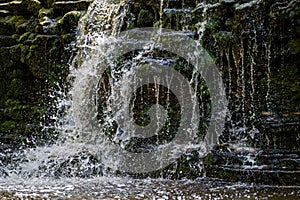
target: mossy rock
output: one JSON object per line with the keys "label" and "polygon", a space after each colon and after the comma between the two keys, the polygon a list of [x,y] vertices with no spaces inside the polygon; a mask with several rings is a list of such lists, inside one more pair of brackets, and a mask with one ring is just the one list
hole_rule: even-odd
{"label": "mossy rock", "polygon": [[140,11],[138,15],[137,24],[138,27],[148,27],[152,26],[154,22],[154,18],[153,13],[149,12],[151,11],[145,10],[144,9]]}
{"label": "mossy rock", "polygon": [[298,37],[297,39],[291,40],[288,44],[291,54],[300,54],[300,40]]}
{"label": "mossy rock", "polygon": [[0,19],[0,35],[9,35],[18,34],[22,35],[23,33],[33,31],[38,22],[38,20],[33,17],[29,17],[25,16],[16,15],[14,16],[10,16]]}
{"label": "mossy rock", "polygon": [[50,124],[50,119],[41,119],[43,115],[47,110],[42,110],[38,106],[52,107],[49,105],[45,105],[44,101],[48,104],[55,104],[49,100],[45,101],[42,96],[50,86],[49,85],[58,81],[62,81],[62,76],[67,77],[67,62],[70,57],[65,51],[64,46],[75,40],[75,30],[82,12],[76,11],[65,14],[59,22],[57,31],[57,35],[45,35],[43,28],[39,22],[39,18],[48,17],[52,19],[55,15],[52,8],[49,8],[53,1],[41,2],[34,0],[25,0],[21,3],[23,7],[13,12],[14,16],[0,16],[0,53],[1,57],[0,62],[0,111],[0,142],[16,147],[30,141],[34,138],[48,137],[50,133],[41,131],[40,121]]}
{"label": "mossy rock", "polygon": [[82,14],[82,12],[78,11],[72,11],[67,13],[54,25],[54,27],[53,28],[56,33],[65,34],[74,32],[74,31],[76,28],[79,20]]}
{"label": "mossy rock", "polygon": [[47,8],[47,9],[52,7],[52,6],[55,1],[56,0],[42,0],[41,3],[41,4],[43,8]]}
{"label": "mossy rock", "polygon": [[63,43],[65,44],[69,44],[74,41],[75,41],[76,37],[76,35],[74,34],[69,34],[71,33],[67,34],[64,34],[61,39],[62,39]]}
{"label": "mossy rock", "polygon": [[38,13],[39,13],[38,16],[39,19],[43,19],[41,18],[46,17],[52,18],[53,16],[53,9],[51,8],[49,9],[44,8],[40,9]]}
{"label": "mossy rock", "polygon": [[9,16],[5,18],[0,21],[0,34],[3,35],[13,35],[13,34],[18,32],[18,27],[27,22],[27,19],[23,16],[16,15],[14,16]]}
{"label": "mossy rock", "polygon": [[20,36],[19,39],[20,42],[26,42],[24,41],[28,40],[29,36],[30,36],[31,32],[26,32]]}
{"label": "mossy rock", "polygon": [[22,0],[22,5],[28,10],[30,14],[36,16],[39,12],[39,11],[41,8],[41,2],[37,0]]}
{"label": "mossy rock", "polygon": [[11,36],[1,36],[0,34],[0,46],[3,47],[7,47],[12,46],[16,44],[17,44],[18,40],[15,40],[17,39]]}
{"label": "mossy rock", "polygon": [[0,132],[8,133],[15,132],[15,130],[18,130],[19,126],[17,122],[10,120],[12,121],[7,121],[3,122],[0,126]]}
{"label": "mossy rock", "polygon": [[88,7],[92,1],[90,0],[79,0],[75,1],[57,1],[53,3],[52,8],[53,8],[55,17],[62,16],[69,12],[74,11],[83,11],[87,10]]}

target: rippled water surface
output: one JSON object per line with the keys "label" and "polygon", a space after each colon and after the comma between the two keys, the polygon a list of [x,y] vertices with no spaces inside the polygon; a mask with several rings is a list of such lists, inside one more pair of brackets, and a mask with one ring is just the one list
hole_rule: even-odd
{"label": "rippled water surface", "polygon": [[146,179],[140,180],[125,178],[103,177],[89,179],[43,179],[45,180],[37,179],[24,180],[16,179],[4,179],[0,181],[0,195],[1,199],[76,199],[300,199],[300,186],[286,186],[282,187],[272,186],[263,186],[221,181],[222,180],[204,178],[193,181],[189,180],[182,180],[178,181],[158,179]]}

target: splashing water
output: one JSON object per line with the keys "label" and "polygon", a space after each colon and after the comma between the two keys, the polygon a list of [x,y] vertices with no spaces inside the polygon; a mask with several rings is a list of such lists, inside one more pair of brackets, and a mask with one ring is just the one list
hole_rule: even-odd
{"label": "splashing water", "polygon": [[[116,178],[115,175],[123,171],[119,168],[127,159],[120,159],[121,151],[116,151],[114,146],[118,146],[127,151],[139,154],[153,152],[161,149],[175,137],[173,133],[180,128],[174,124],[180,124],[181,116],[185,112],[185,108],[181,110],[180,104],[190,104],[188,110],[192,112],[188,130],[184,129],[192,140],[186,145],[177,144],[167,156],[176,158],[184,152],[188,161],[196,151],[200,159],[208,153],[210,147],[192,133],[196,130],[203,138],[209,121],[222,121],[228,113],[220,111],[217,116],[204,105],[210,97],[207,97],[207,85],[203,84],[202,75],[197,69],[189,69],[187,64],[187,71],[190,75],[187,82],[195,88],[200,88],[202,93],[197,94],[198,90],[194,91],[186,88],[182,78],[179,85],[173,83],[177,73],[166,73],[166,81],[156,76],[156,72],[168,69],[181,60],[174,56],[164,57],[158,56],[157,44],[152,41],[159,41],[165,38],[155,35],[150,42],[141,44],[138,50],[127,52],[120,57],[114,58],[114,52],[123,39],[117,37],[126,24],[125,19],[129,9],[126,1],[114,4],[96,0],[91,5],[79,24],[79,33],[76,43],[78,50],[77,56],[70,67],[70,83],[72,87],[68,94],[60,102],[66,109],[66,114],[63,119],[58,121],[57,129],[60,133],[58,142],[52,146],[38,147],[24,152],[21,159],[8,166],[3,170],[7,177],[0,181],[0,194],[8,197],[31,198],[75,198],[150,198],[154,195],[163,199],[180,197],[188,199],[203,198],[239,198],[243,197],[256,198],[267,197],[271,193],[276,197],[283,194],[294,198],[300,195],[292,188],[287,192],[281,193],[280,188],[270,189],[266,186],[258,189],[254,186],[224,182],[212,179],[198,179],[194,181],[175,181],[146,179],[142,180],[135,180],[128,178]],[[246,83],[245,82],[244,53],[241,49],[241,58],[236,57],[236,52],[225,51],[229,67],[229,94],[234,80],[231,76],[230,69],[236,67],[237,72],[237,86],[242,89],[241,104],[242,113],[245,114]],[[254,67],[254,61],[251,66],[251,106],[255,112],[254,103],[255,87],[253,75]],[[199,44],[202,39],[207,21],[198,24]],[[255,157],[248,154],[240,158],[246,162],[255,165]],[[147,84],[140,80],[145,70],[155,78],[150,77]],[[204,6],[203,19],[207,9],[220,5],[216,3],[208,6],[199,3],[199,7]],[[160,29],[162,29],[163,0],[160,0]],[[174,85],[180,89],[188,91],[179,95],[171,90]],[[266,97],[268,103],[270,88],[270,69],[268,64],[268,89]],[[245,152],[255,150],[251,148],[237,146],[235,149]],[[197,175],[202,176],[202,163],[199,158]],[[181,173],[180,164],[176,163],[174,173]],[[187,37],[185,32],[177,32],[181,38]],[[167,167],[164,163],[160,162],[157,169]],[[144,67],[138,75],[137,70],[140,66]],[[199,118],[204,119],[204,125],[199,123]],[[216,84],[215,87],[222,88],[222,84]],[[221,126],[216,126],[212,129],[219,130]],[[229,61],[234,58],[234,66]],[[204,126],[203,130],[198,131],[199,127]],[[128,45],[137,42],[131,40]],[[150,162],[158,160],[149,158]],[[191,97],[191,101],[187,101],[187,97]],[[189,165],[190,169],[196,165]],[[144,167],[141,171],[148,171]],[[245,4],[243,8],[251,5]],[[135,91],[130,90],[134,86]],[[225,106],[228,102],[222,102]],[[240,131],[244,132],[243,126]]]}
{"label": "splashing water", "polygon": [[[226,101],[223,97],[225,92],[219,89],[223,87],[216,72],[211,74],[216,84],[212,88],[209,84],[211,98],[203,95],[207,90],[198,68],[189,69],[187,64],[186,74],[190,74],[190,77],[180,79],[181,75],[169,69],[179,59],[171,56],[166,58],[154,55],[159,53],[157,44],[152,41],[163,41],[164,36],[157,35],[151,36],[149,41],[141,44],[137,50],[127,52],[119,58],[114,57],[117,46],[123,42],[122,38],[118,37],[125,23],[124,19],[128,12],[128,3],[124,1],[117,3],[107,3],[100,0],[92,2],[86,14],[79,22],[79,32],[76,43],[78,52],[70,67],[70,80],[71,88],[66,98],[59,102],[66,102],[66,114],[63,120],[59,119],[58,130],[60,134],[57,144],[47,147],[41,147],[29,150],[20,162],[13,164],[19,166],[6,169],[6,174],[26,177],[47,176],[53,177],[70,176],[88,177],[93,175],[101,176],[108,171],[117,172],[129,158],[119,159],[124,149],[131,152],[130,157],[135,153],[139,154],[150,163],[156,163],[156,166],[146,170],[144,165],[137,167],[139,172],[155,170],[168,166],[163,160],[175,160],[183,152],[197,152],[200,158],[207,154],[209,147],[206,142],[198,138],[204,137],[208,141],[217,141],[218,135],[204,136],[205,132],[222,132],[223,124],[222,120],[226,117],[226,111],[215,102],[220,102],[226,107]],[[198,99],[205,103],[210,98],[217,111],[209,113],[205,104],[198,105]],[[206,20],[204,20],[199,29],[200,41],[204,31]],[[204,6],[203,19],[208,8],[216,7],[218,4]],[[140,80],[144,73],[148,73],[147,84]],[[163,1],[160,1],[160,21],[162,21],[163,7]],[[164,78],[156,76],[157,71],[166,71]],[[150,157],[147,153],[159,151],[161,155]],[[179,39],[187,37],[184,32],[177,32]],[[190,53],[188,59],[190,63],[193,55],[199,56],[196,51]],[[138,43],[134,40],[125,44],[129,46]],[[199,123],[199,117],[205,119],[204,125]],[[176,132],[184,132],[185,136],[176,136]],[[136,72],[139,66],[143,66],[140,74]],[[196,96],[199,87],[202,92],[201,96]],[[178,138],[188,143],[175,142]],[[135,164],[142,159],[131,159]],[[215,123],[208,128],[207,122]],[[163,148],[170,149],[166,152],[159,150]],[[199,125],[205,127],[199,131]],[[192,85],[196,92],[187,85]],[[135,85],[134,91],[130,90]],[[176,93],[176,89],[182,92]],[[133,164],[128,167],[133,168]]]}
{"label": "splashing water", "polygon": [[[198,133],[204,135],[206,128],[199,133],[199,109],[197,93],[189,86],[192,85],[196,89],[201,87],[201,75],[197,68],[190,69],[191,77],[186,78],[170,68],[174,63],[178,62],[178,58],[172,56],[167,58],[156,56],[160,43],[155,42],[171,36],[168,32],[163,35],[143,35],[145,42],[138,44],[138,48],[123,53],[122,57],[114,57],[119,44],[125,41],[128,46],[137,45],[137,40],[127,41],[119,36],[124,24],[124,19],[128,12],[128,5],[125,1],[115,4],[102,1],[94,1],[89,8],[86,15],[79,21],[79,32],[76,45],[78,52],[71,66],[69,79],[72,87],[66,98],[60,102],[68,102],[65,117],[59,120],[58,130],[60,134],[57,144],[47,147],[39,147],[28,151],[17,168],[13,167],[5,172],[8,176],[39,177],[80,177],[101,176],[107,173],[116,173],[123,170],[133,172],[148,172],[166,167],[177,159],[184,152],[197,152],[201,158],[207,154],[208,148],[206,142],[196,138]],[[212,113],[213,125],[207,129],[211,132],[222,131],[222,117],[218,116],[221,111],[215,102],[216,111]],[[212,101],[223,101],[224,91],[219,90],[219,85],[212,88],[211,94],[216,94]],[[186,37],[185,33],[176,32],[174,37],[181,40]],[[204,138],[209,142],[217,140],[217,135],[209,135]],[[196,51],[190,56],[199,56]],[[161,1],[161,14],[162,16],[163,1]],[[212,73],[213,78],[218,77],[216,73]],[[206,113],[201,117],[208,117]],[[158,33],[162,34],[161,27]],[[132,34],[128,32],[125,37]],[[188,58],[192,64],[192,58]],[[157,74],[163,72],[163,76]],[[126,164],[130,160],[132,164]],[[123,153],[127,151],[131,154]]]}

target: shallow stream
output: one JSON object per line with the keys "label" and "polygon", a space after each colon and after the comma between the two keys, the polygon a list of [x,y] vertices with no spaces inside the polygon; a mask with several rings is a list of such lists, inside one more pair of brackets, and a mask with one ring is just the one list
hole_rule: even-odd
{"label": "shallow stream", "polygon": [[24,180],[2,179],[0,182],[0,193],[1,199],[53,199],[289,199],[294,200],[300,198],[300,186],[286,186],[282,187],[263,185],[251,185],[242,183],[228,182],[216,179],[202,178],[195,180],[178,180],[178,181],[162,179],[147,179],[139,180],[127,178],[105,177],[100,177],[91,179],[33,179]]}

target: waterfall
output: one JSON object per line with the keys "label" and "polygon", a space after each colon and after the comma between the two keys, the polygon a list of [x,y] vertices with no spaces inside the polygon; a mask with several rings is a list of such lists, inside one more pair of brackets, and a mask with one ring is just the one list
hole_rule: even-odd
{"label": "waterfall", "polygon": [[[218,135],[222,132],[227,103],[221,78],[209,55],[202,49],[200,43],[189,39],[185,32],[174,32],[160,28],[157,30],[141,29],[120,33],[127,11],[125,3],[107,5],[103,2],[93,3],[92,10],[81,21],[79,26],[81,31],[77,40],[79,44],[79,52],[71,71],[73,82],[70,94],[72,100],[72,104],[66,115],[67,121],[72,121],[71,126],[63,133],[64,141],[83,144],[92,148],[92,154],[98,158],[104,166],[109,166],[111,170],[122,170],[132,173],[142,173],[162,169],[174,162],[182,153],[197,152],[199,157],[205,156],[212,145],[218,141]],[[199,107],[198,99],[209,101],[201,96],[206,92],[205,87],[209,88],[213,106],[208,117],[207,105]],[[171,66],[184,67],[177,55],[183,56],[193,67],[186,65],[186,77],[174,70]],[[175,55],[160,56],[161,50],[170,50]],[[160,4],[160,20],[162,20],[163,0]],[[207,127],[199,131],[199,126]],[[104,18],[98,18],[105,12]],[[122,55],[116,55],[121,50]],[[208,84],[204,84],[203,77]],[[199,120],[200,115],[204,120]],[[202,90],[203,94],[197,91]]]}
{"label": "waterfall", "polygon": [[[176,170],[177,162],[182,156],[189,157],[195,156],[199,157],[199,164],[201,160],[218,140],[223,128],[227,102],[221,78],[208,53],[202,49],[200,43],[189,38],[186,32],[174,32],[162,29],[162,23],[160,29],[141,29],[122,31],[130,19],[129,6],[126,0],[118,3],[109,3],[100,0],[96,0],[89,7],[86,14],[80,19],[78,35],[74,47],[78,52],[71,63],[69,79],[70,90],[60,102],[67,102],[65,109],[65,116],[58,121],[57,128],[59,135],[58,141],[53,146],[39,147],[26,152],[26,158],[29,162],[21,162],[19,173],[26,177],[39,176],[46,177],[77,176],[82,177],[99,176],[112,173],[125,172],[141,174],[161,170],[168,167]],[[162,21],[163,9],[163,1],[160,1],[160,21]],[[167,50],[172,53],[165,55],[161,52]],[[199,167],[198,171],[199,175],[203,168]],[[182,74],[175,70],[184,70]],[[186,60],[179,59],[178,55]],[[7,174],[15,173],[11,171]]]}
{"label": "waterfall", "polygon": [[[4,191],[12,191],[11,196],[23,198],[37,197],[46,198],[57,197],[78,198],[150,198],[154,195],[164,199],[175,198],[178,194],[188,198],[228,197],[239,198],[249,194],[270,196],[267,190],[271,188],[269,184],[290,185],[286,187],[274,187],[274,191],[291,189],[292,199],[298,186],[290,186],[299,183],[299,147],[298,121],[289,124],[290,114],[277,115],[277,98],[282,96],[276,91],[276,82],[285,63],[280,63],[280,68],[276,72],[277,60],[285,60],[290,50],[300,53],[296,47],[286,47],[281,43],[289,40],[281,36],[280,51],[276,52],[278,45],[274,40],[275,36],[276,14],[283,22],[297,13],[280,13],[287,2],[273,4],[281,8],[272,10],[273,2],[260,0],[242,1],[233,0],[207,1],[195,1],[162,0],[154,1],[96,0],[90,3],[84,2],[89,9],[65,15],[66,24],[72,17],[79,18],[75,41],[69,46],[75,55],[71,59],[67,81],[56,85],[57,91],[45,94],[52,98],[51,116],[44,114],[43,119],[51,119],[51,129],[55,128],[58,135],[54,142],[32,148],[23,147],[15,151],[8,148],[1,152],[0,167],[0,195],[7,195]],[[234,181],[267,183],[267,187],[237,183],[232,183],[214,179],[215,177]],[[76,9],[82,6],[82,1],[58,3],[62,5],[76,4]],[[28,46],[30,55],[21,57],[23,65],[28,57],[36,51]],[[153,28],[132,28],[137,26],[150,25],[153,21]],[[36,39],[21,44],[38,44]],[[298,2],[293,0],[288,6],[297,6]],[[296,80],[293,90],[297,93],[298,79]],[[5,112],[15,112],[9,106]],[[86,12],[80,19],[78,14]],[[21,24],[18,31],[24,31]],[[283,88],[289,85],[284,81]],[[46,31],[50,33],[52,25]],[[18,46],[22,54],[24,49]],[[53,127],[52,121],[57,121]],[[15,52],[9,49],[10,54]]]}
{"label": "waterfall", "polygon": [[270,61],[271,57],[271,43],[267,43],[265,44],[266,52],[266,58],[267,62],[266,64],[267,70],[266,75],[267,73],[267,89],[266,94],[265,98],[266,96],[267,112],[270,114],[272,111],[270,103],[271,101],[270,96],[271,88],[270,83],[271,85],[271,69],[270,65],[271,65]]}
{"label": "waterfall", "polygon": [[[64,95],[65,89],[56,92],[63,98],[58,100],[57,107],[61,107],[57,116],[52,116],[52,118],[57,120],[56,131],[59,132],[58,141],[54,144],[49,144],[31,149],[26,149],[16,155],[16,161],[11,163],[4,169],[4,173],[11,180],[36,177],[48,177],[52,178],[102,176],[103,172],[103,165],[101,162],[101,157],[97,155],[98,145],[102,143],[105,147],[105,141],[98,141],[104,138],[96,123],[97,116],[90,116],[96,113],[94,103],[89,100],[94,100],[98,101],[97,89],[99,84],[98,80],[99,72],[93,62],[101,60],[106,54],[105,43],[114,40],[113,36],[117,35],[121,30],[124,18],[127,13],[128,5],[124,2],[114,4],[99,0],[95,0],[90,6],[86,14],[79,23],[79,31],[76,42],[77,54],[70,66],[69,85],[71,85],[70,91]],[[87,88],[95,88],[95,92],[91,92]],[[65,111],[65,116],[61,117],[61,111]],[[97,48],[100,44],[101,48]]]}

